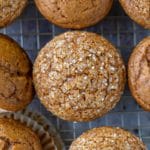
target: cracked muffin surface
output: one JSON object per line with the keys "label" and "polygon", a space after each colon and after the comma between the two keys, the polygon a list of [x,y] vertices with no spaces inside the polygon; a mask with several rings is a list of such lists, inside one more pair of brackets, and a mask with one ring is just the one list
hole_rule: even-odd
{"label": "cracked muffin surface", "polygon": [[119,0],[121,4],[125,11],[131,18],[132,19],[139,24],[145,28],[150,29],[150,0]]}
{"label": "cracked muffin surface", "polygon": [[5,26],[9,24],[10,23],[21,14],[24,8],[27,4],[28,0],[0,0],[0,28]]}
{"label": "cracked muffin surface", "polygon": [[30,103],[34,95],[33,85],[32,82],[32,65],[27,55],[23,49],[13,40],[7,36],[5,35],[0,34],[0,108],[3,109],[11,111],[15,111],[19,110],[23,108],[28,104]]}
{"label": "cracked muffin surface", "polygon": [[39,139],[37,135],[29,128],[18,122],[11,119],[1,118],[0,119],[0,149],[3,150],[42,150],[41,144]]}
{"label": "cracked muffin surface", "polygon": [[98,127],[100,128],[95,128],[85,132],[86,133],[84,133],[74,141],[73,142],[70,147],[70,150],[146,150],[146,147],[142,141],[137,137],[129,132],[124,130],[120,128],[108,127]]}
{"label": "cracked muffin surface", "polygon": [[132,94],[138,103],[146,110],[150,111],[150,36],[144,39],[137,45],[133,51],[133,52],[130,57],[128,66],[128,70],[129,86]]}
{"label": "cracked muffin surface", "polygon": [[119,53],[117,51],[109,42],[100,36],[93,33],[83,32],[76,32],[67,32],[61,35],[56,37],[45,46],[41,50],[35,62],[33,72],[33,76],[35,88],[39,97],[41,101],[45,106],[49,110],[53,113],[61,118],[66,120],[79,121],[88,121],[96,118],[101,116],[113,108],[119,100],[124,88],[125,80],[125,67]]}
{"label": "cracked muffin surface", "polygon": [[44,16],[51,22],[59,26],[66,28],[71,28],[78,29],[90,26],[95,24],[104,18],[108,13],[111,8],[113,1],[114,0],[35,0],[35,2],[38,8],[43,15]]}

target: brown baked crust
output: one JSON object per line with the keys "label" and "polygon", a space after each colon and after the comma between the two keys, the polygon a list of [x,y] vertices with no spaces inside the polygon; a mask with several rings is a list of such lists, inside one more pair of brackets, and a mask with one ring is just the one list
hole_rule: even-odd
{"label": "brown baked crust", "polygon": [[73,142],[70,147],[70,150],[104,150],[108,149],[115,150],[146,150],[146,147],[142,141],[137,137],[129,132],[119,128],[109,127],[98,127],[100,128],[95,128],[88,131],[84,133],[74,141]]}
{"label": "brown baked crust", "polygon": [[86,27],[90,26],[95,24],[101,20],[107,15],[111,8],[113,1],[114,0],[93,0],[95,1],[87,0],[64,0],[66,1],[60,0],[35,0],[35,2],[38,8],[45,18],[46,18],[51,22],[61,27],[66,28],[80,29]]}
{"label": "brown baked crust", "polygon": [[113,108],[119,100],[124,88],[125,82],[125,67],[121,58],[115,47],[114,47],[106,40],[102,37],[96,34],[87,32],[81,32],[75,31],[73,32],[67,32],[63,34],[56,37],[45,46],[41,50],[35,62],[33,72],[33,76],[35,88],[40,99],[46,108],[59,117],[65,120],[76,121],[89,121],[97,118],[103,115]]}
{"label": "brown baked crust", "polygon": [[132,94],[136,100],[145,110],[150,111],[150,36],[144,39],[137,45],[133,51],[133,52],[130,57],[128,65],[128,81],[130,89]]}
{"label": "brown baked crust", "polygon": [[41,145],[40,140],[36,134],[29,128],[19,122],[10,119],[2,118],[0,120],[0,149],[2,150],[6,150],[10,149],[15,150],[42,150],[42,149]]}
{"label": "brown baked crust", "polygon": [[150,0],[119,0],[121,4],[125,11],[131,18],[132,19],[139,24],[145,28],[150,29]]}
{"label": "brown baked crust", "polygon": [[13,40],[7,36],[2,34],[0,34],[0,108],[11,111],[15,111],[19,110],[23,108],[28,104],[30,103],[33,98],[34,94],[34,91],[32,81],[32,64],[24,50]]}
{"label": "brown baked crust", "polygon": [[0,28],[5,26],[9,24],[21,14],[27,4],[28,0],[0,0]]}

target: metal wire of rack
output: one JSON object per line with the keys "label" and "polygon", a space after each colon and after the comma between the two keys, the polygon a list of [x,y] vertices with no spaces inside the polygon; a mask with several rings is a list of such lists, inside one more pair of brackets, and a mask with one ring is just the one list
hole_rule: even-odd
{"label": "metal wire of rack", "polygon": [[[93,121],[86,123],[76,123],[64,121],[54,116],[43,107],[40,103],[37,96],[29,107],[33,110],[41,112],[44,115],[55,125],[59,132],[65,144],[67,150],[73,139],[77,137],[83,132],[94,127],[103,126],[118,126],[127,129],[141,138],[150,150],[150,113],[144,111],[137,104],[132,97],[127,86],[126,87],[125,91],[120,101],[117,105],[113,110],[103,117]],[[37,55],[39,49],[55,36],[68,30],[57,27],[50,23],[42,17],[36,8],[33,0],[30,0],[28,6],[25,11],[20,18],[7,27],[0,30],[0,33],[6,34],[10,36],[14,39],[19,42],[29,55],[33,63]],[[103,21],[92,27],[87,28],[84,30],[95,32],[102,35],[113,43],[120,51],[126,64],[134,46],[141,40],[146,36],[150,35],[150,30],[144,29],[132,21],[124,12],[120,6],[118,0],[115,0],[112,10],[109,14]]]}

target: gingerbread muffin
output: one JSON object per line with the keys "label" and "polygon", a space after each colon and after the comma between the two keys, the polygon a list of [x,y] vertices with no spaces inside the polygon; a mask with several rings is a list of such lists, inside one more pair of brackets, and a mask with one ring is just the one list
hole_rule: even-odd
{"label": "gingerbread muffin", "polygon": [[146,147],[142,141],[137,137],[129,132],[119,128],[109,127],[98,127],[100,128],[95,128],[88,131],[84,133],[74,141],[70,147],[70,150],[108,150],[146,150]]}
{"label": "gingerbread muffin", "polygon": [[132,19],[139,24],[145,28],[150,29],[150,0],[119,0],[121,4],[125,11],[131,18]]}
{"label": "gingerbread muffin", "polygon": [[150,36],[143,40],[137,45],[133,51],[129,60],[128,66],[128,70],[129,86],[132,94],[138,103],[146,110],[150,111]]}
{"label": "gingerbread muffin", "polygon": [[13,40],[7,36],[0,34],[0,108],[3,109],[10,111],[15,111],[19,110],[23,108],[28,104],[30,103],[34,95],[34,91],[32,81],[32,65],[27,55],[23,49]]}
{"label": "gingerbread muffin", "polygon": [[21,14],[27,4],[28,0],[0,0],[0,28],[5,26],[9,24]]}
{"label": "gingerbread muffin", "polygon": [[10,119],[2,118],[0,120],[0,149],[2,150],[6,150],[10,149],[15,150],[42,150],[42,149],[39,138],[38,137],[31,129],[16,121]]}
{"label": "gingerbread muffin", "polygon": [[95,1],[87,0],[63,0],[65,1],[59,0],[35,0],[35,2],[38,8],[45,18],[46,18],[51,22],[61,27],[65,28],[69,28],[78,29],[90,26],[95,24],[101,20],[107,15],[111,8],[113,1],[114,0],[93,0]]}
{"label": "gingerbread muffin", "polygon": [[41,50],[34,64],[33,77],[36,91],[41,101],[45,106],[49,110],[54,114],[61,118],[65,120],[76,121],[87,121],[95,119],[103,115],[113,108],[119,100],[123,91],[125,83],[125,67],[122,60],[120,55],[115,48],[107,40],[100,36],[96,34],[87,32],[80,32],[77,31],[73,32],[67,32],[61,35],[56,37],[45,46]]}

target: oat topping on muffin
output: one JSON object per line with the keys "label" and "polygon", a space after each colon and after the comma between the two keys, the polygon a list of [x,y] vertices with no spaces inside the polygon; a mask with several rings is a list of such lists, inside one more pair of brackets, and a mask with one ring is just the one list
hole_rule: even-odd
{"label": "oat topping on muffin", "polygon": [[74,141],[73,142],[70,147],[70,150],[146,150],[146,147],[142,141],[137,137],[129,132],[119,128],[109,127],[98,127],[100,128],[95,128],[88,131],[84,133]]}
{"label": "oat topping on muffin", "polygon": [[45,46],[41,50],[35,62],[34,67],[33,75],[35,87],[38,95],[44,105],[53,113],[61,118],[66,120],[79,121],[88,121],[96,118],[101,116],[106,113],[114,107],[119,100],[124,88],[125,80],[125,67],[119,53],[117,51],[109,42],[102,37],[97,35],[93,33],[83,32],[79,32],[68,32],[56,37]]}
{"label": "oat topping on muffin", "polygon": [[21,14],[24,8],[27,4],[27,1],[29,0],[0,0],[0,28],[6,26],[4,25],[8,25],[10,23]]}
{"label": "oat topping on muffin", "polygon": [[136,22],[142,26],[148,29],[150,29],[150,0],[120,0],[120,2],[126,13]]}

